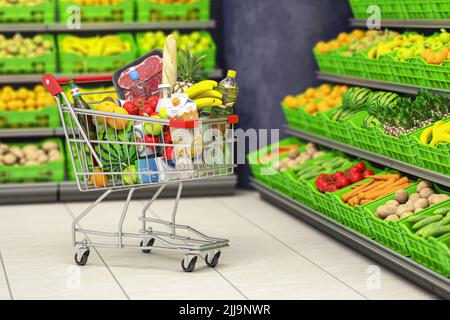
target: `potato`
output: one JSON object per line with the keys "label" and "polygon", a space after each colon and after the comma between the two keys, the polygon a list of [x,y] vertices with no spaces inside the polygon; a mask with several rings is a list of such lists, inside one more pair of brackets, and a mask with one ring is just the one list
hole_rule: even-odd
{"label": "potato", "polygon": [[413,212],[406,212],[399,216],[400,219],[403,219],[410,216],[414,214]]}
{"label": "potato", "polygon": [[414,213],[417,213],[424,210],[424,208],[418,208],[414,210]]}
{"label": "potato", "polygon": [[419,192],[423,189],[427,188],[431,188],[432,187],[432,183],[428,181],[422,180],[424,181],[421,181],[418,185],[416,189],[417,192]]}
{"label": "potato", "polygon": [[[419,209],[420,208],[424,209],[428,207],[429,205],[429,203],[427,199],[422,198],[422,199],[417,200],[415,203],[415,209]],[[422,191],[425,190],[424,188]]]}
{"label": "potato", "polygon": [[306,147],[306,152],[307,154],[312,156],[316,151],[317,153],[317,150],[314,144],[310,143],[308,143]]}
{"label": "potato", "polygon": [[13,165],[17,162],[17,158],[14,154],[10,153],[9,153],[5,155],[4,154],[3,161],[6,165]]}
{"label": "potato", "polygon": [[435,193],[433,189],[429,188],[423,188],[419,193],[421,198],[427,199],[430,196]]}
{"label": "potato", "polygon": [[24,157],[24,153],[23,152],[20,148],[16,147],[11,147],[9,151],[12,154],[17,158],[20,159]]}
{"label": "potato", "polygon": [[41,155],[37,160],[38,163],[40,164],[44,164],[48,162],[48,156],[44,155]]}
{"label": "potato", "polygon": [[52,141],[48,141],[44,143],[43,142],[42,149],[44,150],[48,152],[48,151],[53,150],[58,150],[58,144],[56,142]]}
{"label": "potato", "polygon": [[289,153],[289,158],[294,159],[296,159],[299,155],[299,154],[298,150],[291,150]]}
{"label": "potato", "polygon": [[409,200],[407,201],[412,201],[414,202],[421,198],[419,193],[415,192],[417,193],[413,193],[409,196]]}
{"label": "potato", "polygon": [[28,151],[26,152],[25,153],[25,158],[29,161],[33,161],[37,159],[39,155],[38,154],[36,151]]}
{"label": "potato", "polygon": [[402,205],[400,205],[397,209],[395,213],[395,214],[399,216],[405,213],[406,212],[411,212],[413,211],[408,205],[404,204]]}
{"label": "potato", "polygon": [[397,207],[401,204],[396,200],[389,200],[391,201],[387,201],[386,204],[387,205],[393,205]]}
{"label": "potato", "polygon": [[0,155],[4,155],[4,154],[8,153],[9,149],[9,146],[5,144],[0,144]]}
{"label": "potato", "polygon": [[60,154],[56,155],[56,154],[52,155],[49,155],[48,157],[48,161],[54,161],[61,160],[62,158]]}
{"label": "potato", "polygon": [[387,222],[392,221],[398,221],[399,219],[399,217],[395,215],[391,215],[387,217],[386,217],[385,221]]}
{"label": "potato", "polygon": [[39,164],[35,161],[27,161],[25,164],[25,166],[34,166]]}
{"label": "potato", "polygon": [[435,205],[440,203],[450,198],[448,195],[444,194],[432,194],[428,199],[430,205]]}
{"label": "potato", "polygon": [[322,151],[318,151],[314,153],[312,157],[314,159],[315,159],[324,155],[326,154]]}
{"label": "potato", "polygon": [[412,210],[411,211],[415,210],[415,203],[419,200],[421,199],[416,199],[418,200],[413,201],[415,200],[408,200],[405,205],[410,206],[408,207]]}
{"label": "potato", "polygon": [[383,205],[379,207],[378,207],[376,211],[376,216],[383,219],[391,215],[395,215],[397,208],[396,206],[392,205]]}
{"label": "potato", "polygon": [[400,203],[401,204],[403,204],[407,202],[408,200],[408,192],[405,190],[397,190],[399,191],[395,192],[394,199]]}

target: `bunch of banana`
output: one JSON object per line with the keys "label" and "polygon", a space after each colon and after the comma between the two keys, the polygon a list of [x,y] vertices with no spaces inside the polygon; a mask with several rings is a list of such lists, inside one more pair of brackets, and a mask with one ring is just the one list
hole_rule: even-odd
{"label": "bunch of banana", "polygon": [[420,141],[422,144],[426,144],[430,146],[435,147],[440,143],[446,143],[450,142],[450,122],[445,122],[441,120],[435,123],[434,125],[427,128],[423,131],[420,137]]}
{"label": "bunch of banana", "polygon": [[207,107],[222,106],[222,94],[218,91],[214,89],[219,85],[216,81],[210,80],[204,80],[194,85],[185,91],[184,93],[188,95],[188,97],[196,103],[198,111]]}
{"label": "bunch of banana", "polygon": [[83,56],[107,56],[116,55],[131,50],[131,45],[128,41],[124,41],[117,35],[109,35],[92,37],[86,38],[82,38],[75,36],[70,35],[63,38],[61,42],[61,51],[71,53],[77,54]]}

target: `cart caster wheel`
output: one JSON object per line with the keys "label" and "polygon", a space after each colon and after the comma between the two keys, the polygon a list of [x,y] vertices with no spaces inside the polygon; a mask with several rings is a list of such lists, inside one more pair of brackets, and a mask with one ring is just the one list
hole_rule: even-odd
{"label": "cart caster wheel", "polygon": [[[189,258],[184,258],[181,263],[182,267],[185,272],[191,272],[195,269],[195,265],[197,260],[197,256],[194,256],[189,262]],[[185,265],[185,261],[187,260],[188,264],[188,266]]]}
{"label": "cart caster wheel", "polygon": [[[140,245],[142,247],[148,247],[153,246],[153,245],[155,241],[155,240],[156,239],[152,238],[148,240],[146,245],[144,245],[144,240],[141,240]],[[145,253],[150,253],[151,251],[151,249],[143,249],[142,252]]]}
{"label": "cart caster wheel", "polygon": [[[84,252],[81,250],[75,254],[74,259],[76,263],[80,266],[84,266],[87,263],[90,252],[89,250],[84,250]],[[81,253],[81,258],[80,256]]]}
{"label": "cart caster wheel", "polygon": [[206,254],[205,259],[205,263],[206,261],[207,266],[212,268],[216,266],[218,264],[221,253],[221,250],[214,254],[214,255],[211,260],[209,254]]}

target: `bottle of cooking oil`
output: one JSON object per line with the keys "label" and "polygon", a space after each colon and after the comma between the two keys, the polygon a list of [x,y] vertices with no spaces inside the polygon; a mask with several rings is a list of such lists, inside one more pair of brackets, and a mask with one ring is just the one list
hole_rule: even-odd
{"label": "bottle of cooking oil", "polygon": [[236,71],[232,70],[228,70],[227,77],[222,80],[219,84],[218,92],[219,91],[223,94],[222,100],[223,104],[220,106],[212,108],[211,112],[211,116],[215,118],[220,117],[228,116],[233,114],[233,107],[236,101],[238,94],[238,85],[236,81]]}

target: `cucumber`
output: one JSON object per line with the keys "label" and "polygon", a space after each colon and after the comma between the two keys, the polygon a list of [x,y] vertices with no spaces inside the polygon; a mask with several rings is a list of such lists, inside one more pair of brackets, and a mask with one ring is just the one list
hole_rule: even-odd
{"label": "cucumber", "polygon": [[418,222],[428,217],[429,216],[422,214],[423,215],[419,214],[420,215],[414,215],[408,218],[407,217],[407,221],[413,224]]}
{"label": "cucumber", "polygon": [[432,213],[436,214],[445,215],[446,213],[450,211],[450,206],[445,206],[447,207],[444,207],[437,209]]}
{"label": "cucumber", "polygon": [[439,223],[440,227],[441,226],[449,225],[450,223],[450,214],[447,214],[446,217],[443,218]]}
{"label": "cucumber", "polygon": [[428,225],[428,224],[442,220],[443,217],[440,215],[434,215],[429,217],[428,217],[416,223],[412,226],[413,231],[416,231]]}
{"label": "cucumber", "polygon": [[424,233],[431,228],[438,226],[439,222],[435,222],[431,223],[417,231],[416,234],[418,236],[423,236]]}
{"label": "cucumber", "polygon": [[428,230],[427,231],[423,233],[422,237],[426,239],[429,237],[434,237],[436,238],[448,233],[450,233],[450,225],[446,225],[448,226],[433,226],[432,228],[428,228]]}

